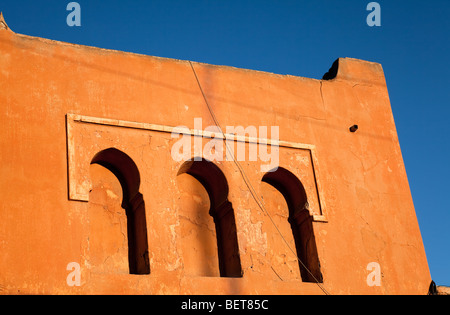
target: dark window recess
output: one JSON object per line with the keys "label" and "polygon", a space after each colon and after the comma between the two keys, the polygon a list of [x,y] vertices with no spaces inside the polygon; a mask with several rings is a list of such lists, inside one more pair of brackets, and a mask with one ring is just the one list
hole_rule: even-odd
{"label": "dark window recess", "polygon": [[140,182],[140,175],[137,166],[129,156],[121,151],[114,148],[109,148],[96,154],[90,164],[98,164],[108,169],[117,177],[121,184],[123,192],[122,208],[125,209],[127,217],[128,254],[129,270],[130,274],[150,274],[150,269],[148,249],[147,231],[145,209],[145,205],[142,194],[139,192]]}
{"label": "dark window recess", "polygon": [[216,230],[220,277],[242,277],[242,273],[235,220],[235,216],[231,202],[228,201],[228,183],[222,171],[213,163],[204,159],[201,160],[197,159],[186,161],[181,167],[178,174],[189,174],[199,181],[204,187],[209,195],[210,203],[210,207],[209,214],[213,217]]}
{"label": "dark window recess", "polygon": [[301,276],[303,282],[323,282],[323,278],[320,269],[320,265],[317,248],[314,235],[313,224],[313,219],[309,212],[306,192],[301,182],[294,174],[283,168],[279,167],[276,171],[266,173],[261,180],[271,185],[277,189],[284,197],[288,205],[289,212],[289,216],[288,220],[291,226],[296,248],[297,255],[300,261],[299,265]]}

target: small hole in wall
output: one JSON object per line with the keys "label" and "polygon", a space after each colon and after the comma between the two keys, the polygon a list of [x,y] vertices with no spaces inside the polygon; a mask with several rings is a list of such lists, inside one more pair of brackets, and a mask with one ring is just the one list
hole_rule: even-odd
{"label": "small hole in wall", "polygon": [[355,133],[359,128],[359,126],[358,125],[354,125],[349,128],[350,132]]}

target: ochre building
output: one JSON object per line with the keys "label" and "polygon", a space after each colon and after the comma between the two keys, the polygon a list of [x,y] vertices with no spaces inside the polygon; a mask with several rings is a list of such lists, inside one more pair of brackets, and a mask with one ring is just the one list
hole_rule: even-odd
{"label": "ochre building", "polygon": [[148,56],[76,45],[17,34],[0,20],[0,294],[427,294],[431,278],[402,157],[383,70],[380,64],[348,58],[339,58],[321,80]]}

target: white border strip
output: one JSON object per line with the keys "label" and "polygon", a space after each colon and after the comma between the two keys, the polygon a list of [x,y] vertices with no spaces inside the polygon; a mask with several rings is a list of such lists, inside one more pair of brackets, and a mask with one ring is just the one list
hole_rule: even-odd
{"label": "white border strip", "polygon": [[[74,171],[70,166],[74,159],[75,146],[72,131],[72,122],[77,122],[91,124],[128,128],[142,130],[172,133],[172,132],[194,136],[200,136],[206,138],[211,138],[258,144],[257,143],[288,148],[309,150],[311,155],[311,161],[316,185],[319,204],[321,215],[313,215],[314,221],[327,222],[325,211],[325,204],[321,197],[322,193],[322,189],[319,178],[318,165],[318,161],[316,155],[316,147],[313,145],[278,140],[258,138],[223,133],[192,129],[146,123],[126,121],[122,120],[93,117],[68,113],[67,116],[67,137],[68,153],[69,179],[74,177],[72,173]],[[83,196],[78,196],[76,189],[76,183],[69,180],[69,198],[72,200],[84,200]]]}

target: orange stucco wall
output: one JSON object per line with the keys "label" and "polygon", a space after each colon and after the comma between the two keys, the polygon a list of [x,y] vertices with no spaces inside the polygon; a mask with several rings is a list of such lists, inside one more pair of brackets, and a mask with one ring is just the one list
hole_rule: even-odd
{"label": "orange stucco wall", "polygon": [[[171,159],[171,149],[176,140],[168,133],[154,130],[75,122],[68,133],[68,114],[164,126],[186,126],[194,129],[194,118],[202,118],[203,128],[214,124],[189,62],[86,47],[16,34],[4,27],[0,35],[0,294],[324,294],[318,284],[301,281],[295,256],[289,251],[267,215],[256,205],[234,163],[226,160],[216,163],[226,177],[235,217],[242,277],[221,278],[218,271],[214,224],[211,217],[205,214],[209,206],[208,195],[200,183],[187,174],[177,175],[182,163]],[[279,164],[297,176],[305,186],[312,212],[322,218],[312,221],[323,280],[322,286],[331,294],[426,294],[431,280],[425,253],[403,162],[382,67],[378,64],[354,59],[340,58],[337,76],[330,80],[319,80],[197,63],[193,64],[208,102],[222,126],[279,126],[280,140],[314,147],[314,160],[307,149],[280,148]],[[115,147],[131,157],[139,170],[141,179],[140,188],[145,204],[150,274],[130,275],[127,271],[126,217],[122,211],[120,183],[99,165],[88,165],[95,153],[109,147]],[[243,161],[242,166],[254,188],[288,242],[294,247],[287,216],[287,205],[280,193],[262,180],[261,162]],[[69,286],[67,264],[75,262],[81,266],[81,286]],[[366,266],[375,261],[381,268],[381,286],[368,286],[369,271]],[[88,200],[70,200],[68,187],[83,187],[83,180],[87,185]],[[349,126],[359,125],[359,131],[350,133]]]}

